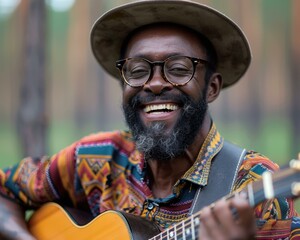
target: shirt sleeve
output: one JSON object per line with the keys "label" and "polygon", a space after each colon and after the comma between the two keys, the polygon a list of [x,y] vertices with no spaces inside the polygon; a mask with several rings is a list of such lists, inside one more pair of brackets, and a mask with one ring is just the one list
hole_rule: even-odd
{"label": "shirt sleeve", "polygon": [[75,143],[51,157],[33,158],[29,157],[22,160],[19,163],[12,167],[7,168],[3,170],[0,169],[0,194],[8,198],[18,202],[26,208],[35,208],[41,205],[42,203],[54,201],[58,202],[62,201],[67,204],[72,206],[77,205],[80,200],[83,199],[83,196],[75,196],[74,182],[76,162],[75,155],[76,147],[78,143]]}
{"label": "shirt sleeve", "polygon": [[[294,207],[294,202],[292,199],[282,198],[275,198],[275,199],[264,202],[258,205],[254,209],[258,231],[256,237],[258,239],[295,239],[300,236],[300,219]],[[254,152],[248,152],[239,170],[238,176],[234,188],[235,191],[239,191],[244,188],[251,182],[260,180],[263,172],[268,171],[273,172],[279,170],[279,166],[261,154]]]}

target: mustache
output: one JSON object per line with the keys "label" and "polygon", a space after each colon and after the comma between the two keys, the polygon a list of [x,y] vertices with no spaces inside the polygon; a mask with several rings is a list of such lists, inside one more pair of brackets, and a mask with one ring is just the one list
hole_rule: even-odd
{"label": "mustache", "polygon": [[[204,96],[196,102],[183,93],[179,93],[155,95],[150,93],[146,94],[145,91],[143,95],[136,95],[123,106],[123,110],[126,122],[132,132],[133,139],[135,142],[137,149],[144,154],[146,160],[154,158],[163,161],[171,159],[175,156],[178,156],[184,154],[185,150],[194,140],[203,122],[207,108],[206,97]],[[155,100],[172,100],[179,104],[182,102],[181,112],[179,117],[176,121],[175,125],[170,132],[165,132],[165,123],[160,121],[154,122],[148,126],[144,125],[139,115],[139,109],[142,103],[146,103]]]}
{"label": "mustache", "polygon": [[136,95],[134,96],[130,99],[128,104],[134,109],[136,109],[141,105],[145,104],[149,102],[156,101],[171,101],[183,106],[187,103],[193,102],[192,101],[189,96],[188,96],[183,93],[177,94],[173,94],[166,92],[159,95],[158,95],[151,93],[147,93],[147,95],[145,96]]}

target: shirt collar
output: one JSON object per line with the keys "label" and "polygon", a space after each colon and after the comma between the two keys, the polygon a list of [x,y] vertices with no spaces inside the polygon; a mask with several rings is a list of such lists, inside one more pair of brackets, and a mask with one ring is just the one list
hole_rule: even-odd
{"label": "shirt collar", "polygon": [[[211,128],[208,134],[203,143],[196,159],[192,167],[185,173],[181,179],[189,181],[198,185],[203,186],[207,185],[208,178],[211,166],[211,162],[214,157],[223,147],[224,139],[217,130],[215,124],[213,123]],[[138,171],[141,175],[141,178],[144,180],[146,172],[147,164],[144,159],[143,154],[136,150],[131,154],[130,159],[138,159],[138,161],[134,161],[137,163]],[[178,181],[176,185],[181,181]]]}
{"label": "shirt collar", "polygon": [[224,141],[223,137],[220,135],[216,128],[215,124],[212,124],[212,126],[204,142],[192,167],[186,172],[182,178],[182,179],[187,180],[196,184],[203,186],[207,185],[208,177],[210,171],[211,163],[211,162],[213,158],[222,148]]}

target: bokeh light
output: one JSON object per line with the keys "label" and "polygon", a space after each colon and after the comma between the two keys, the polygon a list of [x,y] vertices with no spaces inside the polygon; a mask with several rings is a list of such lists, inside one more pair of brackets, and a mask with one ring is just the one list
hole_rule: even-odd
{"label": "bokeh light", "polygon": [[[67,11],[74,5],[75,1],[76,0],[46,0],[47,5],[51,7],[51,9],[58,12],[62,12]],[[10,0],[6,0],[8,1]]]}
{"label": "bokeh light", "polygon": [[8,16],[16,9],[19,4],[21,0],[0,0],[0,19],[3,18],[7,17]]}

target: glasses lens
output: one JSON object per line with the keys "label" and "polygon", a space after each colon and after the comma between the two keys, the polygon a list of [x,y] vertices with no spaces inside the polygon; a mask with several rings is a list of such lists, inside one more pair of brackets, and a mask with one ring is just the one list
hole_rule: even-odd
{"label": "glasses lens", "polygon": [[151,68],[148,62],[142,59],[128,59],[124,64],[122,70],[123,76],[128,83],[132,86],[140,86],[147,82],[151,73]]}
{"label": "glasses lens", "polygon": [[180,56],[176,57],[172,57],[166,60],[164,67],[164,73],[166,78],[171,82],[175,84],[180,84],[178,85],[184,84],[189,81],[192,77],[194,73],[194,66],[192,60],[186,57]]}

